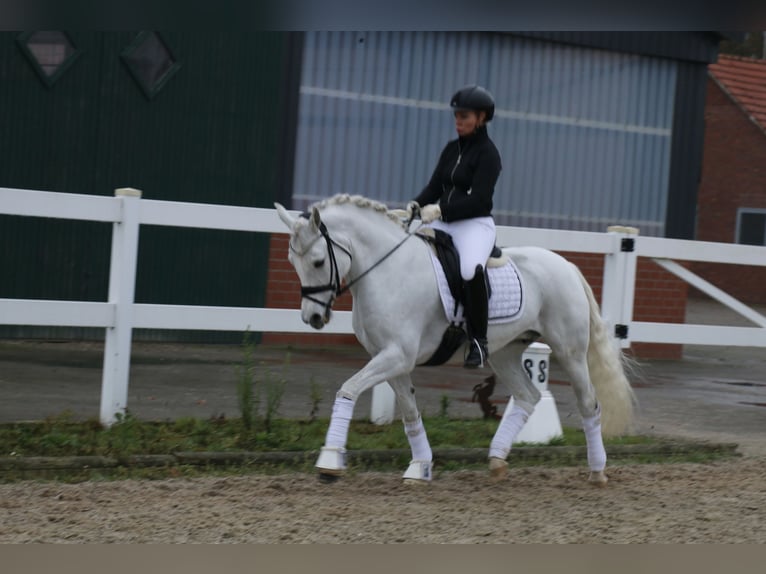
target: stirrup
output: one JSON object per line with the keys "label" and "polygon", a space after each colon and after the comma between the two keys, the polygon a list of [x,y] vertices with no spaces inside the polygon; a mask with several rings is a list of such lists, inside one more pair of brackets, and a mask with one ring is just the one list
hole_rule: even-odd
{"label": "stirrup", "polygon": [[464,367],[469,368],[480,368],[484,367],[485,361],[488,355],[487,344],[486,342],[478,339],[472,339],[470,345],[469,351],[464,361]]}

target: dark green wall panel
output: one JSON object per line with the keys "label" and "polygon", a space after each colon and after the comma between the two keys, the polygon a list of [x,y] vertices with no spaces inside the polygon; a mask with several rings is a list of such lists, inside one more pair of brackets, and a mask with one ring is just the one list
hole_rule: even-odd
{"label": "dark green wall panel", "polygon": [[[51,88],[42,82],[15,41],[19,33],[4,32],[0,34],[0,169],[0,186],[112,196],[114,188],[129,186],[144,190],[143,198],[263,207],[270,207],[277,194],[284,159],[279,156],[285,116],[293,112],[283,107],[285,75],[294,73],[287,61],[288,35],[277,33],[228,34],[161,33],[181,67],[150,101],[119,57],[138,32],[73,33],[69,35],[82,54]],[[265,300],[268,246],[267,235],[190,229],[143,227],[141,234],[136,292],[137,301],[155,303],[261,306]],[[106,300],[111,227],[101,224],[0,216],[0,297]],[[140,338],[219,341],[238,339],[240,334],[141,332]],[[0,326],[1,336],[45,336],[47,330]],[[62,337],[62,328],[47,331]]]}

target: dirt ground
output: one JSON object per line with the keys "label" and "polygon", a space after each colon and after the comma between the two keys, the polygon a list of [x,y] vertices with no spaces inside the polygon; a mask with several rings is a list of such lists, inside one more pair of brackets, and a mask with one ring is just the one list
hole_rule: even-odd
{"label": "dirt ground", "polygon": [[157,480],[90,481],[77,484],[30,482],[0,485],[0,543],[766,543],[766,458],[746,457],[706,464],[663,464],[615,466],[609,469],[610,482],[605,489],[587,485],[585,467],[547,468],[515,467],[508,481],[490,485],[485,471],[436,472],[435,480],[426,487],[405,486],[396,473],[356,473],[333,484],[320,484],[313,474],[259,475]]}
{"label": "dirt ground", "polygon": [[[0,485],[0,543],[681,543],[765,543],[766,534],[766,357],[761,349],[687,346],[683,361],[650,361],[634,384],[639,400],[639,431],[646,434],[736,443],[744,456],[708,464],[629,464],[607,467],[610,483],[601,490],[586,484],[586,465],[565,468],[513,467],[509,481],[490,485],[486,471],[435,471],[435,480],[425,488],[406,487],[399,473],[353,473],[334,484],[320,484],[314,474],[216,476],[154,480],[94,480],[76,484],[36,481]],[[241,357],[240,349],[189,346],[173,350],[136,347],[131,377],[130,408],[142,417],[154,419],[236,412],[234,365]],[[9,344],[0,347],[0,421],[36,419],[67,407],[86,417],[98,412],[102,354],[100,349]],[[320,416],[327,416],[338,383],[361,368],[355,354],[294,352],[289,368],[280,367],[289,384],[284,403],[285,416],[305,416],[308,411],[308,381],[316,381],[325,392]],[[445,395],[451,398],[450,416],[479,416],[479,409],[469,401],[474,380],[462,369],[420,373],[419,403],[433,415]],[[563,426],[576,426],[578,419],[570,388],[554,383],[551,388]],[[284,356],[276,351],[258,358],[271,365],[284,365]],[[358,404],[359,417],[369,414],[369,403]],[[689,321],[705,324],[705,312]],[[718,312],[705,308],[718,325]]]}

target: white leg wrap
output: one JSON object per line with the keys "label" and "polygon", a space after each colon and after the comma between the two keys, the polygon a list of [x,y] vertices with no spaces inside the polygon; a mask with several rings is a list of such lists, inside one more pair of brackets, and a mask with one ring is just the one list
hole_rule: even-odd
{"label": "white leg wrap", "polygon": [[332,448],[339,448],[344,449],[346,445],[349,427],[352,418],[355,401],[344,397],[337,397],[334,403],[329,427],[326,435],[325,446]]}
{"label": "white leg wrap", "polygon": [[513,441],[527,421],[530,414],[515,401],[510,410],[506,408],[499,426],[491,442],[489,453],[489,458],[497,458],[504,460],[508,457]]}
{"label": "white leg wrap", "polygon": [[583,428],[586,440],[587,450],[587,457],[590,470],[598,472],[604,470],[606,463],[606,454],[601,433],[601,421],[600,416],[601,412],[599,407],[596,414],[591,417],[583,417]]}
{"label": "white leg wrap", "polygon": [[412,459],[416,461],[432,461],[432,452],[421,417],[419,416],[416,422],[404,422],[404,427],[410,446],[412,454]]}

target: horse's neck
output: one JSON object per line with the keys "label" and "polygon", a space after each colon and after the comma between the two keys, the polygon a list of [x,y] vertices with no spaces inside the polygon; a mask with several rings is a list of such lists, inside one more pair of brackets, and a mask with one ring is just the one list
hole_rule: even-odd
{"label": "horse's neck", "polygon": [[[400,242],[406,237],[405,232],[394,223],[386,220],[385,216],[377,212],[360,208],[348,207],[340,210],[337,205],[335,209],[329,209],[323,215],[323,219],[331,235],[343,236],[348,240],[353,257],[350,272],[347,278],[353,279],[366,271],[388,253]],[[402,249],[406,248],[406,242]]]}

